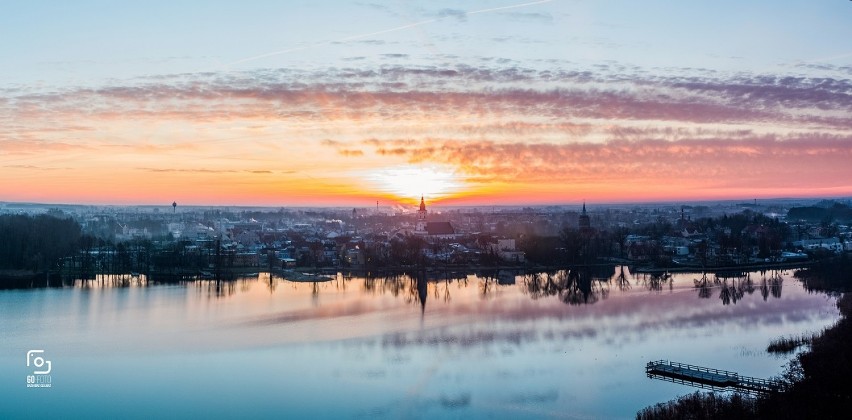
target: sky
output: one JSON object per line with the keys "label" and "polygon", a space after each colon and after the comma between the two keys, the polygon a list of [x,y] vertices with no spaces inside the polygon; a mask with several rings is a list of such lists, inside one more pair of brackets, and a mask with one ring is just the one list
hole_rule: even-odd
{"label": "sky", "polygon": [[309,206],[360,206],[426,202],[445,205],[522,205],[805,197],[852,197],[852,1],[663,2],[659,1],[310,1],[155,1],[133,4],[105,1],[33,1],[4,4],[0,28],[0,201],[63,203]]}

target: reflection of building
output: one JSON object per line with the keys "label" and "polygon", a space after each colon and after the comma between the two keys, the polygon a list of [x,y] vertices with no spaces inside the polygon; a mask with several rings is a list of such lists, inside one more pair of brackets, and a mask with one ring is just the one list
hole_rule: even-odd
{"label": "reflection of building", "polygon": [[428,296],[427,289],[427,280],[422,273],[417,276],[415,280],[418,293],[418,297],[421,305],[421,316],[425,315],[425,311],[426,301]]}
{"label": "reflection of building", "polygon": [[499,285],[514,285],[516,282],[516,273],[512,271],[500,270],[497,274],[497,281]]}

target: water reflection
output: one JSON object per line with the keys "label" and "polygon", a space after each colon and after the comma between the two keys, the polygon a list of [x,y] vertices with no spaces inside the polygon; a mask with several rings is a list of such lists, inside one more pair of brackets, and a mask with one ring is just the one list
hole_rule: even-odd
{"label": "water reflection", "polygon": [[[719,298],[724,305],[735,304],[743,298],[746,294],[751,295],[756,291],[755,283],[752,278],[752,273],[746,272],[739,273],[723,272],[714,274],[703,273],[701,278],[693,279],[694,286],[698,291],[699,298],[707,299],[711,297],[714,288],[719,288]],[[766,271],[761,271],[760,292],[764,302],[770,296],[780,300],[783,282],[782,271],[773,270],[767,279]]]}
{"label": "water reflection", "polygon": [[544,297],[555,296],[563,303],[574,305],[595,303],[600,299],[605,299],[609,293],[609,281],[592,277],[588,270],[561,270],[555,273],[535,273],[524,277],[524,291],[533,299],[539,299]]}
{"label": "water reflection", "polygon": [[[424,272],[420,272],[414,275],[398,274],[379,277],[367,277],[362,280],[362,292],[366,295],[379,295],[387,293],[395,297],[402,297],[407,304],[420,304],[421,314],[425,314],[426,304],[430,294],[430,288],[433,299],[447,303],[451,302],[452,298],[451,291],[451,286],[454,282],[460,287],[466,287],[470,284],[468,277],[452,273],[443,273],[439,275]],[[490,280],[487,276],[479,280],[482,297],[487,297]],[[347,277],[340,276],[339,289],[345,290],[347,282],[360,279],[356,277]]]}
{"label": "water reflection", "polygon": [[95,275],[90,279],[78,280],[72,284],[76,287],[87,289],[100,288],[117,288],[140,287],[145,287],[149,286],[148,278],[143,274],[128,273],[126,274],[101,274]]}
{"label": "water reflection", "polygon": [[[831,298],[807,292],[785,272],[700,274],[690,273],[633,274],[628,267],[607,266],[540,272],[499,271],[463,272],[425,271],[367,276],[339,273],[318,283],[266,272],[229,281],[201,280],[164,283],[141,276],[113,276],[73,282],[72,287],[0,293],[0,318],[5,320],[0,349],[0,369],[21,369],[21,357],[32,345],[47,349],[63,371],[53,395],[68,399],[44,402],[44,394],[29,393],[16,382],[3,394],[37,407],[63,407],[71,400],[93,410],[93,417],[116,417],[130,408],[148,417],[160,417],[194,397],[212,407],[210,417],[226,411],[254,417],[272,417],[270,413],[300,417],[315,416],[320,406],[330,418],[382,412],[385,417],[523,417],[574,414],[583,417],[630,417],[640,408],[691,390],[648,380],[643,373],[646,361],[662,358],[717,367],[759,377],[777,375],[783,362],[763,352],[771,338],[821,329],[835,320],[838,312]],[[129,379],[107,390],[108,399],[123,402],[114,412],[91,389],[114,383],[116,377]],[[154,409],[148,402],[176,396],[172,407]],[[232,399],[247,389],[254,391],[251,402]]]}
{"label": "water reflection", "polygon": [[[448,303],[453,300],[453,291],[475,286],[479,297],[484,300],[495,299],[503,288],[516,287],[532,300],[552,298],[567,305],[588,305],[607,299],[613,290],[628,294],[636,285],[647,291],[658,293],[674,291],[674,275],[667,272],[645,273],[631,273],[626,266],[600,266],[527,273],[520,271],[504,270],[474,273],[421,271],[413,273],[401,273],[362,277],[340,272],[334,277],[320,281],[293,280],[269,272],[265,272],[232,280],[212,280],[198,279],[162,282],[151,281],[147,276],[138,274],[98,275],[90,279],[80,279],[70,282],[70,286],[82,289],[111,288],[141,288],[167,284],[196,289],[201,296],[211,299],[225,299],[240,293],[248,293],[257,282],[263,284],[270,295],[275,295],[282,284],[300,290],[309,289],[312,307],[320,307],[322,294],[333,286],[334,293],[344,293],[350,290],[357,291],[366,296],[390,295],[407,303],[419,305],[422,313],[426,312],[427,301],[431,298],[438,302]],[[780,299],[785,271],[701,273],[701,277],[693,277],[692,283],[699,299],[710,299],[718,289],[718,297],[723,305],[736,304],[746,296],[758,291],[765,302],[769,297]],[[752,278],[760,275],[759,282]]]}
{"label": "water reflection", "polygon": [[240,290],[243,292],[247,291],[252,286],[246,281],[234,281],[212,280],[206,281],[198,281],[186,284],[190,287],[194,287],[198,291],[199,295],[204,296],[209,299],[217,299],[226,298],[235,295],[237,292],[237,284],[241,285]]}
{"label": "water reflection", "polygon": [[620,265],[618,275],[613,279],[617,289],[623,292],[630,289],[631,285],[625,272],[625,267]]}
{"label": "water reflection", "polygon": [[650,274],[642,276],[642,283],[648,290],[652,291],[659,292],[663,291],[665,285],[671,290],[672,286],[672,278],[671,274],[667,273],[650,273]]}
{"label": "water reflection", "polygon": [[761,294],[765,302],[767,300],[768,294],[775,298],[781,298],[781,293],[783,282],[783,278],[780,272],[776,271],[768,278],[770,279],[765,278],[765,272],[761,281]]}

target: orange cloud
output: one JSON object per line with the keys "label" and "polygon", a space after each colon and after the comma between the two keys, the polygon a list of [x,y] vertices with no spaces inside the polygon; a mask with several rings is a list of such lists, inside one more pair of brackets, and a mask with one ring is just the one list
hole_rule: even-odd
{"label": "orange cloud", "polygon": [[281,69],[254,72],[160,76],[103,86],[59,89],[32,87],[0,91],[0,177],[22,181],[0,185],[2,200],[121,202],[157,202],[178,197],[198,203],[298,204],[367,202],[389,193],[371,186],[363,173],[408,165],[442,165],[469,189],[447,198],[463,202],[557,202],[587,197],[613,200],[634,195],[657,199],[764,195],[851,194],[852,82],[845,80],[752,75],[725,78],[684,71],[682,75],[650,76],[636,68],[600,65],[599,71],[458,66],[454,68],[388,66],[376,69],[332,69],[314,72]]}
{"label": "orange cloud", "polygon": [[[734,140],[716,139],[669,141],[653,140],[635,141],[613,140],[598,144],[578,143],[562,144],[501,143],[490,141],[465,141],[429,139],[414,145],[409,140],[380,142],[366,141],[379,154],[403,155],[410,163],[445,163],[456,166],[468,176],[468,181],[478,184],[503,184],[506,189],[535,192],[546,201],[558,201],[557,197],[570,200],[572,192],[598,195],[611,201],[635,189],[659,197],[699,197],[703,194],[721,195],[726,191],[747,195],[810,194],[815,187],[838,194],[852,194],[852,137],[816,135],[779,139],[772,137],[753,137]],[[553,194],[552,200],[546,200],[547,194]]]}

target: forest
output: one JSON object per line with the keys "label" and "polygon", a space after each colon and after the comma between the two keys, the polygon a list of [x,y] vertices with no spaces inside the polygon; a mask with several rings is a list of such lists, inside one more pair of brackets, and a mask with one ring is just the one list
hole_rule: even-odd
{"label": "forest", "polygon": [[70,218],[58,217],[48,214],[35,216],[25,215],[0,215],[0,270],[7,271],[28,271],[33,273],[54,269],[61,258],[72,254],[79,249],[82,234],[80,225]]}

